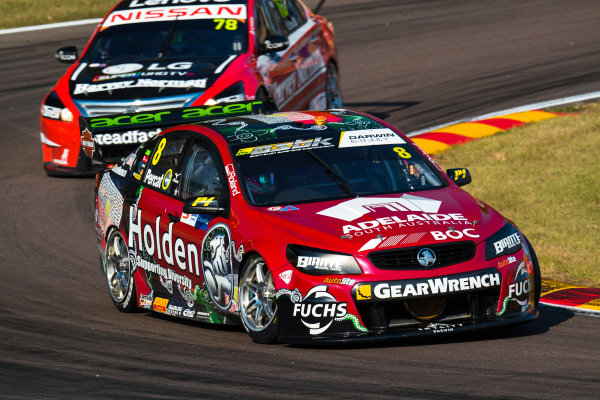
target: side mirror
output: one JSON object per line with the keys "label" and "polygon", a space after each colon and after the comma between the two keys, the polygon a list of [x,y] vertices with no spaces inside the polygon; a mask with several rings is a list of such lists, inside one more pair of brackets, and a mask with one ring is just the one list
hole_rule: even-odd
{"label": "side mirror", "polygon": [[289,45],[289,39],[282,35],[269,35],[260,46],[260,51],[262,54],[269,53],[277,52],[286,49]]}
{"label": "side mirror", "polygon": [[208,196],[197,197],[193,197],[185,201],[183,208],[183,212],[190,214],[219,214],[224,213],[225,209],[219,202],[219,197],[212,195],[206,195]]}
{"label": "side mirror", "polygon": [[67,46],[60,49],[56,51],[55,56],[57,60],[61,63],[65,63],[70,64],[74,63],[78,58],[78,52],[76,46]]}
{"label": "side mirror", "polygon": [[451,180],[458,186],[463,186],[471,182],[471,176],[469,170],[465,168],[453,168],[448,170],[447,168],[446,173]]}

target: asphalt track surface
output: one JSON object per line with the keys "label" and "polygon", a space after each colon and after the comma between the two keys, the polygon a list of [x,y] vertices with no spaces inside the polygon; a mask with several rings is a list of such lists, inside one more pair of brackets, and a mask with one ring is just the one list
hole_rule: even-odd
{"label": "asphalt track surface", "polygon": [[[353,347],[316,349],[281,345],[256,345],[239,329],[183,322],[147,313],[121,314],[112,306],[99,266],[92,218],[93,180],[48,178],[42,170],[38,123],[40,101],[66,67],[54,61],[53,54],[58,47],[75,43],[80,49],[93,29],[90,25],[0,36],[0,167],[0,256],[0,398],[147,398],[366,398],[373,399],[512,398],[596,398],[600,389],[600,318],[577,315],[563,309],[543,308],[541,317],[531,324],[474,334]],[[329,1],[322,10],[335,24],[341,56],[341,68],[346,105],[382,116],[405,132],[510,107],[600,90],[600,3],[596,0],[571,2],[546,0],[514,1]]]}

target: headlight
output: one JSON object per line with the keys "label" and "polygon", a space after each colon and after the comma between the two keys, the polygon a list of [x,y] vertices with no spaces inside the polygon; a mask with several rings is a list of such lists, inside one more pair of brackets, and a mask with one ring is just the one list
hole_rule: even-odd
{"label": "headlight", "polygon": [[504,227],[491,236],[486,241],[485,256],[487,261],[488,260],[502,256],[512,254],[518,251],[521,247],[521,238],[519,233],[514,226],[507,222]]}
{"label": "headlight", "polygon": [[69,109],[65,107],[65,108],[62,109],[60,113],[60,119],[63,121],[67,122],[71,122],[73,119],[73,115]]}
{"label": "headlight", "polygon": [[52,91],[48,96],[42,106],[41,111],[41,115],[46,118],[58,120],[61,120],[65,122],[69,122],[73,121],[73,115],[71,111],[67,108],[64,105],[56,93],[57,92]]}
{"label": "headlight", "polygon": [[310,275],[330,275],[353,274],[362,274],[362,270],[356,261],[353,256],[347,254],[328,251],[297,245],[287,245],[286,254],[288,260],[297,270]]}
{"label": "headlight", "polygon": [[214,105],[220,103],[226,102],[230,102],[245,101],[245,94],[243,82],[240,81],[232,85],[224,90],[216,96],[206,101],[204,105]]}

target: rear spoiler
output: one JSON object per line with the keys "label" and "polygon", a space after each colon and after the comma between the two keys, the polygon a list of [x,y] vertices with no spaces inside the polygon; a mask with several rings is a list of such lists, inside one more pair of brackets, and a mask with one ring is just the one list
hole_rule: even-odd
{"label": "rear spoiler", "polygon": [[110,133],[118,133],[133,129],[164,129],[179,125],[236,116],[277,113],[277,107],[272,99],[259,100],[217,104],[209,106],[202,106],[172,109],[166,109],[133,113],[108,115],[97,117],[80,117],[79,122],[81,138],[81,146],[88,157],[102,163],[108,163],[103,159],[102,148],[94,139],[95,135]]}

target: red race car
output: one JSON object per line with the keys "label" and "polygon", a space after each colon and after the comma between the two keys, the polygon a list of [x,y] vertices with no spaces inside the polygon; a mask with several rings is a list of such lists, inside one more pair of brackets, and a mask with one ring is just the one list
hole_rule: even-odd
{"label": "red race car", "polygon": [[[81,155],[78,123],[79,116],[94,117],[102,115],[194,106],[271,97],[280,110],[340,108],[342,104],[336,47],[332,24],[322,17],[314,14],[298,0],[124,0],[117,4],[99,24],[80,57],[75,47],[60,48],[55,55],[59,61],[73,64],[43,100],[40,125],[44,167],[49,175],[93,175],[100,167]],[[105,156],[115,161],[130,153],[135,147],[158,134],[158,129],[131,129],[118,134],[95,136],[96,145],[106,147]]]}
{"label": "red race car", "polygon": [[[463,168],[443,171],[407,137],[383,121],[363,113],[344,110],[269,113],[267,102],[258,101],[225,105],[213,116],[210,106],[84,119],[81,123],[84,150],[91,156],[101,158],[101,149],[95,148],[94,136],[118,133],[120,129],[152,129],[175,125],[144,144],[119,163],[99,173],[96,180],[95,217],[101,260],[112,300],[120,311],[131,311],[139,307],[179,317],[214,323],[241,323],[256,342],[318,342],[384,339],[394,337],[447,333],[523,322],[537,318],[541,279],[539,265],[532,246],[513,223],[459,187],[471,182],[469,171]],[[144,122],[126,125],[135,120]]]}

